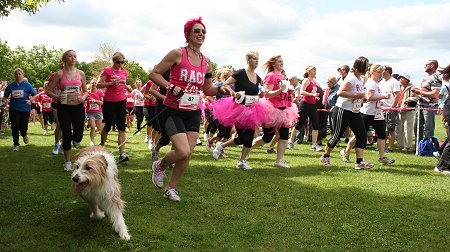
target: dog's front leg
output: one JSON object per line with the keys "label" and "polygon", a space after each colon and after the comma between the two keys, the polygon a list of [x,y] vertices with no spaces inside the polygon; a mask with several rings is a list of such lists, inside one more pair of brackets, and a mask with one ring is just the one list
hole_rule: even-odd
{"label": "dog's front leg", "polygon": [[122,210],[116,207],[113,207],[113,209],[111,209],[111,213],[109,215],[115,231],[117,232],[122,240],[130,240],[131,237],[129,233],[128,234],[128,229],[125,223],[125,221],[123,215]]}
{"label": "dog's front leg", "polygon": [[104,218],[105,217],[105,213],[98,207],[98,204],[91,202],[88,203],[88,204],[91,211],[90,218],[93,219],[99,220]]}

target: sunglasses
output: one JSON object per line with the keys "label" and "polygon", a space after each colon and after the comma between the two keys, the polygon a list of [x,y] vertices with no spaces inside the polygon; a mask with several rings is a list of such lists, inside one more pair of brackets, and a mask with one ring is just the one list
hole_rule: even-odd
{"label": "sunglasses", "polygon": [[206,34],[206,29],[194,28],[193,31],[194,33],[198,33],[203,32],[201,33]]}
{"label": "sunglasses", "polygon": [[126,62],[124,61],[114,61],[118,64],[124,64]]}

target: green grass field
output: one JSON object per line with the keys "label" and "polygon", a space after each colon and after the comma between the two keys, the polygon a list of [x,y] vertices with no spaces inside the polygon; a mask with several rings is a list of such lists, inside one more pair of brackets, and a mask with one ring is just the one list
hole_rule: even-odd
{"label": "green grass field", "polygon": [[[150,161],[150,151],[144,141],[144,134],[136,136],[126,146],[130,159],[129,163],[119,165],[119,176],[123,190],[122,198],[127,202],[125,216],[132,238],[129,242],[120,241],[107,218],[98,222],[90,220],[88,206],[73,192],[69,173],[63,172],[63,155],[52,156],[53,134],[44,136],[39,126],[29,125],[30,144],[21,146],[20,152],[13,152],[11,132],[7,129],[0,139],[1,176],[0,181],[1,202],[0,243],[2,251],[448,251],[450,247],[450,177],[434,173],[433,168],[438,161],[433,157],[420,157],[410,154],[395,152],[387,155],[397,161],[391,166],[378,165],[370,171],[355,171],[353,165],[342,163],[337,148],[332,154],[333,168],[324,168],[319,161],[320,153],[310,151],[308,144],[296,145],[296,150],[286,150],[286,159],[292,169],[276,168],[272,166],[276,154],[267,154],[264,147],[253,151],[248,162],[253,167],[252,171],[237,170],[235,166],[241,148],[227,148],[228,157],[215,162],[204,146],[197,146],[188,170],[177,187],[182,202],[176,203],[163,199],[163,191],[154,187],[151,182]],[[366,151],[365,160],[376,163],[378,156],[372,145]],[[116,144],[117,134],[112,132],[106,147],[112,152]],[[81,146],[87,146],[89,142],[87,130]],[[436,123],[439,136],[443,137],[442,124]],[[167,151],[170,147],[164,147],[160,153]]]}

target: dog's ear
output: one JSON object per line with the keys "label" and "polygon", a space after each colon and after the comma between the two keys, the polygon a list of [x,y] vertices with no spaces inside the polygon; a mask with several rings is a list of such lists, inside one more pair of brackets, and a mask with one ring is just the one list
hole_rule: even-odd
{"label": "dog's ear", "polygon": [[104,155],[99,154],[92,156],[90,159],[94,161],[97,165],[101,167],[102,172],[106,172],[107,171],[108,163]]}

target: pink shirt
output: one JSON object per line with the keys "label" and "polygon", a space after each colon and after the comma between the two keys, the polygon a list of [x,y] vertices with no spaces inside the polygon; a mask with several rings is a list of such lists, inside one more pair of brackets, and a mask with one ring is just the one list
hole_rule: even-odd
{"label": "pink shirt", "polygon": [[128,93],[125,94],[126,100],[126,108],[133,108],[134,106],[134,99],[132,97],[131,93],[126,92]]}
{"label": "pink shirt", "polygon": [[42,111],[49,112],[53,111],[52,110],[52,103],[53,99],[46,95],[45,91],[41,91],[37,96],[36,99],[37,102],[41,103],[42,107]]}
{"label": "pink shirt", "polygon": [[101,76],[105,76],[106,77],[105,82],[112,82],[115,78],[120,77],[120,80],[118,84],[114,86],[107,87],[105,93],[104,100],[110,102],[117,102],[122,101],[126,99],[125,92],[126,79],[128,74],[126,70],[122,68],[121,70],[116,70],[111,67],[105,67],[102,72]]}
{"label": "pink shirt", "polygon": [[[147,93],[147,95],[148,95],[152,96],[151,95],[148,91],[154,83],[150,80],[142,87],[142,90],[141,88],[143,94]],[[144,98],[144,106],[154,106],[156,105],[156,101],[154,102],[147,98]]]}
{"label": "pink shirt", "polygon": [[[282,92],[276,96],[269,98],[269,100],[272,104],[274,107],[279,108],[286,107],[290,107],[292,103],[291,92],[290,90],[286,90],[285,92]],[[269,86],[273,86],[273,90],[278,90],[280,87],[280,83],[283,79],[284,81],[284,76],[280,74],[278,74],[274,72],[269,72],[264,79],[264,84]]]}
{"label": "pink shirt", "polygon": [[89,93],[86,102],[86,112],[102,112],[102,107],[101,105],[94,102],[91,102],[92,99],[97,100],[101,100],[101,99],[104,95],[103,90],[102,92],[99,88],[95,93]]}
{"label": "pink shirt", "polygon": [[195,66],[190,63],[186,49],[187,48],[181,48],[182,52],[182,59],[180,64],[171,67],[170,72],[170,81],[171,85],[177,86],[181,88],[184,93],[183,97],[179,100],[174,96],[172,94],[172,87],[169,87],[167,91],[166,97],[163,103],[165,105],[175,109],[185,111],[198,110],[199,103],[201,99],[200,94],[200,90],[204,83],[205,75],[207,70],[207,66],[206,57],[202,54],[202,60],[200,66]]}

